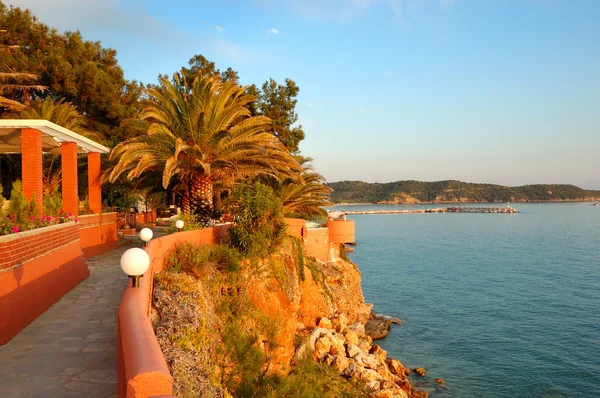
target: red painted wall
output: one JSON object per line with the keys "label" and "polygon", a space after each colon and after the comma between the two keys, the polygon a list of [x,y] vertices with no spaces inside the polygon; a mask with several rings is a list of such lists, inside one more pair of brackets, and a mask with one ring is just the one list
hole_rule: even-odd
{"label": "red painted wall", "polygon": [[117,224],[116,226],[117,213],[104,213],[102,214],[96,214],[84,215],[79,217],[79,234],[82,248],[85,258],[89,258],[113,249],[117,247]]}
{"label": "red painted wall", "polygon": [[72,289],[90,275],[82,253],[78,238],[78,228],[76,224],[70,223],[0,237],[0,255],[4,261],[0,267],[0,345],[4,344],[13,337]]}

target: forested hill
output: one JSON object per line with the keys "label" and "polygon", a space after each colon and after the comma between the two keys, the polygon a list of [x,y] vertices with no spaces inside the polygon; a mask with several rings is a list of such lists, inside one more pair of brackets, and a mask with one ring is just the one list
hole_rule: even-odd
{"label": "forested hill", "polygon": [[335,203],[423,203],[428,202],[439,203],[494,202],[562,201],[600,201],[600,190],[586,190],[573,185],[551,184],[541,184],[511,187],[489,184],[479,184],[462,182],[453,180],[433,182],[425,182],[408,180],[386,183],[369,183],[358,181],[346,181],[327,183],[329,187],[333,188],[332,199]]}

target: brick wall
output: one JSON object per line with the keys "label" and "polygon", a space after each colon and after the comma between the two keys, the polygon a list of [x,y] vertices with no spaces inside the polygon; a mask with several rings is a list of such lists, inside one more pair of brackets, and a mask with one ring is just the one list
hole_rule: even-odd
{"label": "brick wall", "polygon": [[18,233],[19,234],[6,235],[0,237],[0,270],[7,269],[25,263],[55,250],[79,239],[79,228],[76,223],[72,222],[71,223],[61,224]]}

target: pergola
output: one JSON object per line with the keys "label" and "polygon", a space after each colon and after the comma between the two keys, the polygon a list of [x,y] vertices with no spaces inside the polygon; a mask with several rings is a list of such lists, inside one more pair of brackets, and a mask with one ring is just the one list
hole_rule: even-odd
{"label": "pergola", "polygon": [[46,120],[0,119],[0,153],[22,153],[22,179],[23,191],[28,201],[34,193],[39,210],[43,208],[42,157],[42,153],[60,154],[62,167],[62,192],[63,210],[78,215],[79,206],[78,189],[77,154],[82,153],[87,153],[88,159],[88,196],[91,210],[95,213],[101,213],[101,165],[100,154],[111,152],[108,148],[80,135]]}

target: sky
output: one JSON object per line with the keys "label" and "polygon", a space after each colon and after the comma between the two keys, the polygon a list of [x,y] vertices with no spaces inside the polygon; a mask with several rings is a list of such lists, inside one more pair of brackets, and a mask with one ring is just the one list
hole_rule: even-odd
{"label": "sky", "polygon": [[158,75],[175,73],[195,54],[202,54],[222,70],[231,67],[239,72],[241,84],[261,84],[271,77],[280,82],[289,77],[301,87],[296,110],[306,135],[300,146],[303,155],[313,157],[315,168],[330,181],[353,180],[384,182],[410,179],[428,181],[451,179],[516,186],[533,183],[567,183],[600,190],[600,1],[594,0],[198,0],[181,1],[133,0],[2,0],[7,4],[31,9],[40,21],[61,31],[78,29],[87,40],[100,41],[104,47],[115,48],[126,77],[146,83],[156,82]]}

